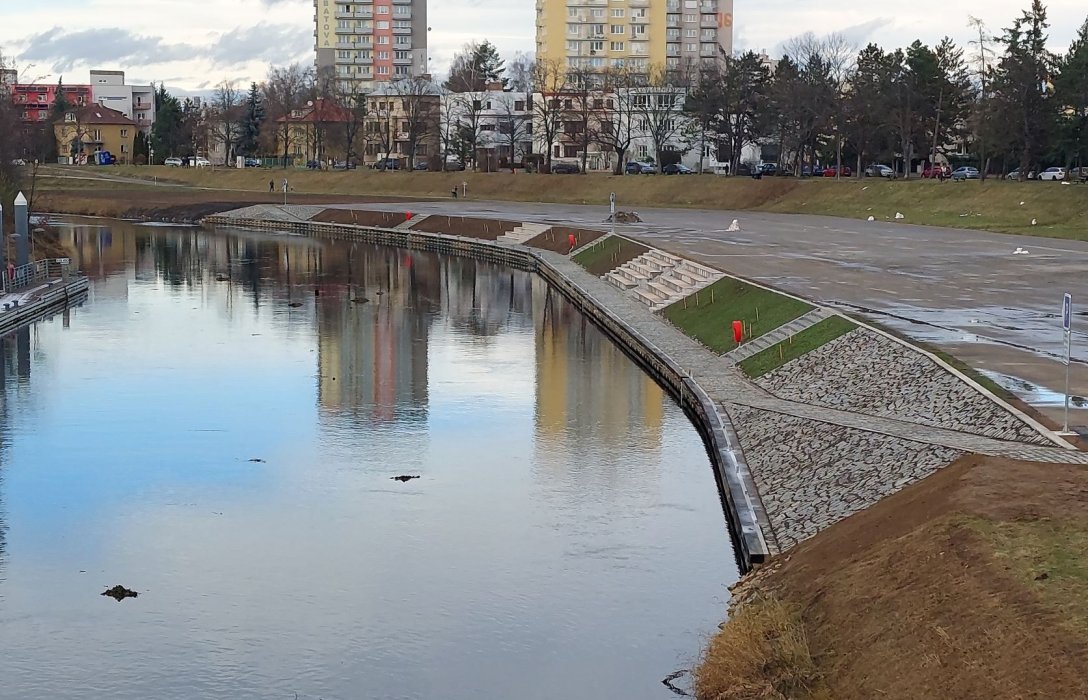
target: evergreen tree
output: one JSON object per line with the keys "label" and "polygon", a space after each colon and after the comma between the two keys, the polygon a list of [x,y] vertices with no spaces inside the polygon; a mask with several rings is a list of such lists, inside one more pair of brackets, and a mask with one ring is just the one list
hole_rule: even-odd
{"label": "evergreen tree", "polygon": [[185,135],[185,116],[181,102],[167,92],[164,85],[161,85],[155,95],[156,107],[156,118],[152,128],[152,146],[154,150],[156,164],[161,164],[167,157],[191,155],[191,139]]}
{"label": "evergreen tree", "polygon": [[134,140],[133,151],[133,162],[138,165],[148,164],[149,156],[149,140],[146,134],[141,130],[137,130]]}
{"label": "evergreen tree", "polygon": [[259,87],[255,81],[251,86],[249,93],[243,105],[244,110],[238,143],[238,151],[247,156],[256,155],[259,151],[259,141],[262,127],[266,117],[265,107]]}
{"label": "evergreen tree", "polygon": [[994,71],[991,87],[993,93],[989,111],[993,117],[986,122],[989,133],[986,141],[1004,145],[1012,165],[1018,166],[1022,175],[1039,170],[1047,142],[1055,130],[1057,103],[1053,98],[1054,88],[1053,82],[1055,59],[1046,48],[1048,22],[1046,11],[1040,0],[1033,0],[1031,9],[1022,13],[1001,39],[1006,51]]}
{"label": "evergreen tree", "polygon": [[63,84],[63,78],[58,80],[53,106],[51,109],[51,122],[63,120],[65,114],[72,106],[68,101]]}
{"label": "evergreen tree", "polygon": [[500,83],[503,90],[507,89],[508,80],[505,76],[505,64],[494,45],[485,40],[484,42],[467,44],[461,52],[455,56],[445,86],[450,92],[480,92],[486,90],[489,84]]}
{"label": "evergreen tree", "polygon": [[1083,167],[1088,164],[1088,20],[1081,27],[1072,45],[1060,65],[1060,72],[1055,82],[1055,97],[1062,106],[1062,113],[1059,118],[1055,158],[1067,166],[1076,166]]}

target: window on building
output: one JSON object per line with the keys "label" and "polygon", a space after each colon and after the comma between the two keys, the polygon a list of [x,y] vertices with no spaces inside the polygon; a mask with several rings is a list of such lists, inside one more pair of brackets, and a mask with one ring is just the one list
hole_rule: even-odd
{"label": "window on building", "polygon": [[378,6],[376,9],[376,13],[380,15],[389,15],[389,6]]}
{"label": "window on building", "polygon": [[620,35],[625,34],[625,29],[624,25],[617,25],[613,24],[615,25],[610,25],[610,30],[611,34],[616,35]]}
{"label": "window on building", "polygon": [[120,135],[123,139],[128,137],[128,129],[121,129]]}
{"label": "window on building", "polygon": [[611,8],[611,17],[616,18],[621,18],[625,17],[625,8]]}
{"label": "window on building", "polygon": [[385,36],[384,35],[378,37],[378,42],[376,42],[380,45],[389,45],[390,43],[389,39],[390,37],[389,36]]}
{"label": "window on building", "polygon": [[612,41],[609,48],[613,51],[623,51],[625,47],[624,42],[620,41]]}

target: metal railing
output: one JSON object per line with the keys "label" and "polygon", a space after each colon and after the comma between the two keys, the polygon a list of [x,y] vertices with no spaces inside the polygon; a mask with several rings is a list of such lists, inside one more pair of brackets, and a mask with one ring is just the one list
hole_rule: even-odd
{"label": "metal railing", "polygon": [[67,280],[71,273],[71,261],[67,258],[39,260],[22,266],[9,265],[3,272],[2,290],[4,294],[13,293],[33,287],[51,280]]}

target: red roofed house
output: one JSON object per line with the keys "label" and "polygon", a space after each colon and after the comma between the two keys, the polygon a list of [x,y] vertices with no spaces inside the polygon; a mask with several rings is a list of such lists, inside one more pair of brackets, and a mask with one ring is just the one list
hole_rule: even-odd
{"label": "red roofed house", "polygon": [[58,148],[59,160],[62,164],[83,164],[96,162],[96,153],[110,153],[117,163],[128,164],[132,162],[134,140],[139,124],[118,111],[93,104],[85,107],[75,107],[67,111],[62,119],[56,121],[53,126]]}

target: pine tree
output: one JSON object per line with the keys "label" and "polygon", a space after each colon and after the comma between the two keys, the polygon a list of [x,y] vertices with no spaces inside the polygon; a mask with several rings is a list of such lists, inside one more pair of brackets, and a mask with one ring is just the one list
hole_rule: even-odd
{"label": "pine tree", "polygon": [[468,44],[454,58],[445,87],[452,92],[480,92],[486,90],[491,83],[500,83],[504,91],[507,87],[509,80],[505,76],[505,62],[499,55],[496,47],[488,41],[479,44],[473,43]]}
{"label": "pine tree", "polygon": [[1081,167],[1088,165],[1088,20],[1081,27],[1068,52],[1060,64],[1060,72],[1055,82],[1055,98],[1063,107],[1058,129],[1059,140],[1057,144],[1055,157],[1067,166],[1075,165]]}
{"label": "pine tree", "polygon": [[259,86],[254,81],[251,85],[249,93],[244,104],[244,112],[239,137],[238,148],[239,152],[247,156],[256,155],[259,149],[259,140],[261,129],[266,117],[265,108]]}

